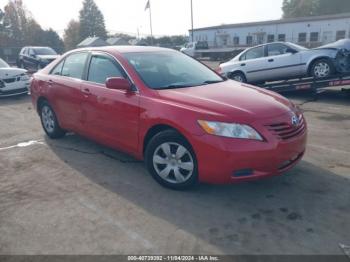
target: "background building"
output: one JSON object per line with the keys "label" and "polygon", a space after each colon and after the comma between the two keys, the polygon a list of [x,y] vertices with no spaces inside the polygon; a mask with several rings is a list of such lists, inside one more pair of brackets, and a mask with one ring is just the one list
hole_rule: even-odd
{"label": "background building", "polygon": [[[237,24],[231,24],[195,29],[193,31],[194,37],[194,41],[206,41],[211,48],[232,47],[244,47],[276,41],[286,41],[296,43],[308,47],[315,47],[342,39],[350,37],[350,13],[343,14],[287,19]],[[190,29],[190,36],[192,32]]]}

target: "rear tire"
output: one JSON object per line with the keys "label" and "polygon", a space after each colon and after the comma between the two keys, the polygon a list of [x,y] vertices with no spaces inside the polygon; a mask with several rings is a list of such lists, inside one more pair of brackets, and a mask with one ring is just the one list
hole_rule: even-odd
{"label": "rear tire", "polygon": [[333,63],[328,59],[319,59],[312,63],[310,70],[310,75],[315,78],[317,79],[321,78],[325,78],[330,76],[334,74],[335,70]]}
{"label": "rear tire", "polygon": [[56,115],[54,111],[47,101],[45,101],[41,103],[40,108],[40,116],[42,125],[45,132],[51,139],[56,139],[64,137],[66,133],[60,126],[57,119]]}
{"label": "rear tire", "polygon": [[247,80],[244,74],[240,72],[234,72],[230,74],[229,77],[232,80],[243,83],[247,83]]}
{"label": "rear tire", "polygon": [[174,130],[166,130],[155,135],[150,141],[147,146],[145,154],[145,161],[148,170],[156,181],[161,185],[168,188],[176,190],[183,190],[188,189],[196,185],[198,180],[198,169],[196,157],[191,146],[184,137]]}

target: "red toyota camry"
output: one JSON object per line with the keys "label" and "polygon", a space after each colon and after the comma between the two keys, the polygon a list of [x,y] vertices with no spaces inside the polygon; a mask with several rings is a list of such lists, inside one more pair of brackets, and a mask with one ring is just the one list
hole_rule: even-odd
{"label": "red toyota camry", "polygon": [[75,50],[66,54],[35,75],[31,85],[32,101],[38,112],[44,129],[50,138],[59,138],[64,136],[67,131],[72,131],[105,145],[128,153],[141,160],[145,160],[148,170],[159,183],[169,188],[180,189],[194,185],[197,181],[211,183],[230,183],[258,179],[283,173],[293,167],[302,157],[305,151],[307,135],[305,119],[299,109],[288,100],[277,94],[252,86],[225,79],[199,62],[177,51],[152,47],[105,47]]}

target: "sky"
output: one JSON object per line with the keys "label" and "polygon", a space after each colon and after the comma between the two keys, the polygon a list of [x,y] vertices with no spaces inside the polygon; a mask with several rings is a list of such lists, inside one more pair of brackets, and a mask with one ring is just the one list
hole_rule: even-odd
{"label": "sky", "polygon": [[[219,25],[224,24],[248,22],[269,20],[281,18],[282,14],[281,8],[283,0],[193,0],[194,20],[194,28]],[[145,11],[147,0],[94,0],[104,15],[107,29],[110,33],[125,32],[136,36],[138,31],[141,37],[150,34],[149,11]],[[191,26],[190,0],[151,0],[153,32],[154,36],[171,35],[186,35]],[[83,0],[23,0],[24,4],[34,17],[44,29],[52,28],[62,35],[68,23],[72,19],[78,19],[79,11],[82,7]],[[2,10],[9,0],[0,0],[0,7]]]}

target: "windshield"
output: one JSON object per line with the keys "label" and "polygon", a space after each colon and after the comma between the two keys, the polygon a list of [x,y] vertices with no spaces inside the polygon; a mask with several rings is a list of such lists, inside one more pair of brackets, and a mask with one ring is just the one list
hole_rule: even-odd
{"label": "windshield", "polygon": [[9,66],[7,63],[0,58],[0,68],[8,68]]}
{"label": "windshield", "polygon": [[46,47],[43,47],[39,48],[34,48],[34,51],[36,55],[57,55],[57,54],[53,49]]}
{"label": "windshield", "polygon": [[178,88],[196,86],[220,82],[225,80],[196,60],[178,52],[170,51],[164,51],[162,52],[132,53],[125,54],[125,56],[148,87],[155,89],[163,89]]}

